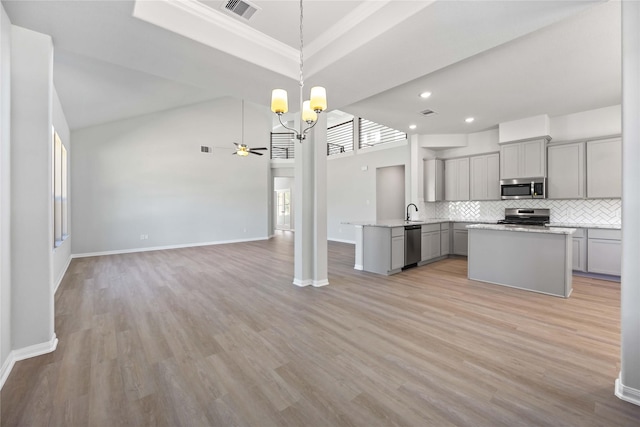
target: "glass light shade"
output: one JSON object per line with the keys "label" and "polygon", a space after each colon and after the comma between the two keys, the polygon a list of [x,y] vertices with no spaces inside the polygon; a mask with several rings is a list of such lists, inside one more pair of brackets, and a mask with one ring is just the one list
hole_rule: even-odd
{"label": "glass light shade", "polygon": [[303,102],[302,115],[302,120],[308,123],[317,121],[317,113],[316,113],[311,109],[310,105],[310,101],[305,101]]}
{"label": "glass light shade", "polygon": [[250,152],[245,149],[241,149],[237,151],[237,155],[242,156],[248,156],[249,153]]}
{"label": "glass light shade", "polygon": [[271,110],[275,113],[286,113],[288,110],[288,99],[286,90],[280,89],[275,89],[272,91]]}
{"label": "glass light shade", "polygon": [[324,111],[327,107],[326,91],[324,87],[317,86],[311,88],[310,97],[310,106],[313,111]]}

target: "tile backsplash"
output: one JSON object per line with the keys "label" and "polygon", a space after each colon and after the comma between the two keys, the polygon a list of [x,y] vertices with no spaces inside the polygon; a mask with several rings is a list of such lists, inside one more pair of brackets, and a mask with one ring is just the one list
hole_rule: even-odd
{"label": "tile backsplash", "polygon": [[419,213],[420,218],[452,218],[464,220],[493,219],[498,220],[504,218],[504,208],[550,208],[551,222],[620,225],[621,221],[621,199],[560,200],[542,199],[528,199],[526,200],[494,201],[470,201],[423,203]]}

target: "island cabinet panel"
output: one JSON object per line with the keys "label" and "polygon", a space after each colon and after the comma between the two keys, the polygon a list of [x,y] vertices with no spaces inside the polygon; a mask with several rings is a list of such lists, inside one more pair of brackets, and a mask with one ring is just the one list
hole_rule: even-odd
{"label": "island cabinet panel", "polygon": [[585,229],[577,229],[572,238],[572,269],[576,271],[587,272],[587,234]]}
{"label": "island cabinet panel", "polygon": [[454,201],[469,200],[469,157],[463,158],[446,160],[444,164],[445,168],[445,200],[450,201]]}
{"label": "island cabinet panel", "polygon": [[470,200],[500,200],[499,177],[499,153],[486,154],[488,155],[475,156],[470,158]]}
{"label": "island cabinet panel", "polygon": [[548,168],[547,191],[548,198],[557,199],[579,199],[585,197],[585,147],[583,142],[558,145],[548,147]]}
{"label": "island cabinet panel", "polygon": [[400,272],[404,264],[404,227],[371,227],[367,226],[363,228],[363,270],[376,273],[388,275]]}
{"label": "island cabinet panel", "polygon": [[441,235],[440,224],[430,224],[422,226],[421,243],[421,261],[427,261],[439,257],[441,254]]}
{"label": "island cabinet panel", "polygon": [[588,272],[618,276],[621,275],[621,230],[597,229],[588,229],[587,266]]}
{"label": "island cabinet panel", "polygon": [[500,148],[500,179],[506,179],[521,178],[546,177],[546,138],[542,138],[533,140],[503,144]]}
{"label": "island cabinet panel", "polygon": [[622,161],[621,144],[621,138],[614,138],[605,140],[589,141],[586,143],[587,181],[587,198],[621,198],[621,165]]}
{"label": "island cabinet panel", "polygon": [[572,249],[570,234],[559,234],[551,232],[533,232],[510,230],[471,228],[469,234],[468,278],[470,279],[568,298],[572,289],[572,276],[571,271]]}

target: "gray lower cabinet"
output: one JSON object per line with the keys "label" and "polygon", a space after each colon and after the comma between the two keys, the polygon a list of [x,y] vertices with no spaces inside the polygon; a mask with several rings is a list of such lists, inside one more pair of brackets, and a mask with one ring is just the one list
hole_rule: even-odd
{"label": "gray lower cabinet", "polygon": [[621,230],[603,229],[589,229],[588,231],[587,258],[588,256],[587,264],[588,272],[618,276],[621,276]]}
{"label": "gray lower cabinet", "polygon": [[441,254],[441,231],[440,224],[428,224],[426,225],[422,225],[421,244],[421,261],[427,261],[439,257]]}
{"label": "gray lower cabinet", "polygon": [[405,243],[404,238],[404,228],[401,227],[391,228],[392,235],[391,242],[391,270],[400,269],[404,266],[405,259],[404,258]]}
{"label": "gray lower cabinet", "polygon": [[576,231],[573,235],[572,242],[572,269],[575,271],[587,272],[587,229],[576,229]]}
{"label": "gray lower cabinet", "polygon": [[467,256],[468,254],[468,231],[465,227],[470,223],[453,223],[453,254]]}
{"label": "gray lower cabinet", "polygon": [[363,229],[363,270],[376,273],[388,275],[400,272],[404,264],[404,227],[395,227],[391,228],[387,227],[365,226]]}
{"label": "gray lower cabinet", "polygon": [[450,254],[450,223],[441,223],[441,235],[440,244],[441,242],[440,252],[442,256]]}

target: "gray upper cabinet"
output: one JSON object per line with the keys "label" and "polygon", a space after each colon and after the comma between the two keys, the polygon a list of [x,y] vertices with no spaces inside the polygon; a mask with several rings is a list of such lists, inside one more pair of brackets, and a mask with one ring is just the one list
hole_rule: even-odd
{"label": "gray upper cabinet", "polygon": [[445,200],[452,201],[469,200],[469,157],[464,158],[445,160]]}
{"label": "gray upper cabinet", "polygon": [[621,138],[612,138],[603,140],[587,141],[586,146],[587,194],[587,198],[621,198],[621,162],[622,158],[621,147]]}
{"label": "gray upper cabinet", "polygon": [[554,199],[579,199],[585,197],[585,147],[583,142],[576,143],[548,146],[548,164],[547,197]]}
{"label": "gray upper cabinet", "polygon": [[500,179],[506,179],[519,178],[542,177],[546,176],[546,152],[545,150],[547,141],[546,137],[533,140],[503,144],[500,148]]}
{"label": "gray upper cabinet", "polygon": [[438,159],[430,159],[423,162],[424,168],[424,198],[426,202],[444,201],[444,168],[443,161]]}
{"label": "gray upper cabinet", "polygon": [[499,153],[486,154],[488,155],[475,156],[470,158],[470,200],[500,200],[499,179]]}

